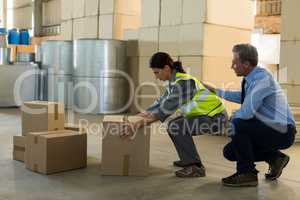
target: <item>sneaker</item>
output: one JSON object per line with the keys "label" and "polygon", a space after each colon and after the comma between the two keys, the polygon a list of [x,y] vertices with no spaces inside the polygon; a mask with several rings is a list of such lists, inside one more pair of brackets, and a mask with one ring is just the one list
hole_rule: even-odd
{"label": "sneaker", "polygon": [[174,161],[173,164],[174,166],[179,167],[187,167],[188,165],[189,164],[185,164],[183,161],[179,160],[180,161]]}
{"label": "sneaker", "polygon": [[184,178],[200,177],[204,177],[206,176],[205,167],[203,166],[199,167],[195,165],[190,165],[192,166],[185,167],[182,169],[175,172],[175,174],[177,177]]}
{"label": "sneaker", "polygon": [[258,171],[256,170],[252,172],[249,172],[240,174],[236,173],[231,176],[227,177],[222,179],[222,183],[224,186],[235,187],[246,187],[257,186],[258,184],[258,179],[257,175]]}
{"label": "sneaker", "polygon": [[269,169],[268,173],[265,174],[265,178],[268,180],[275,180],[281,176],[283,170],[287,165],[290,159],[288,155],[283,154],[283,155],[278,157],[275,161],[270,164],[269,165]]}

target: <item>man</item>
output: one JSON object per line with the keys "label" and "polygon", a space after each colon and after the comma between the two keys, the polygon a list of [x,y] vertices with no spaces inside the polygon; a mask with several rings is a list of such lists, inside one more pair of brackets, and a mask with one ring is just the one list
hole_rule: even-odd
{"label": "man", "polygon": [[283,168],[289,163],[289,156],[279,151],[280,150],[289,148],[294,142],[296,130],[295,127],[295,122],[293,118],[285,96],[278,83],[274,80],[269,72],[262,68],[257,66],[258,62],[258,54],[256,48],[248,44],[239,44],[233,47],[233,55],[232,68],[238,76],[244,77],[242,83],[242,91],[225,91],[206,85],[209,90],[213,91],[219,96],[229,101],[242,104],[240,108],[233,114],[231,122],[232,127],[231,132],[231,142],[226,145],[223,151],[224,157],[231,161],[237,161],[237,172],[231,176],[222,179],[223,185],[236,187],[245,186],[255,186],[258,184],[257,173],[255,166],[255,161],[266,161],[269,165],[269,172],[264,175],[267,180],[275,180],[281,175]]}

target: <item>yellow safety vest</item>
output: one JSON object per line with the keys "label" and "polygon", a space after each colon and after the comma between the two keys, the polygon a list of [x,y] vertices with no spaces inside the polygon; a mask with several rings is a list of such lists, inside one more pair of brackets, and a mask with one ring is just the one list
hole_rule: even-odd
{"label": "yellow safety vest", "polygon": [[194,77],[190,75],[183,73],[176,72],[176,76],[175,83],[176,83],[182,80],[194,80],[196,85],[197,91],[197,92],[192,99],[192,100],[186,103],[179,108],[179,111],[182,112],[185,117],[192,117],[204,115],[212,117],[223,112],[225,109],[225,107],[223,103],[219,97],[204,87],[203,84]]}

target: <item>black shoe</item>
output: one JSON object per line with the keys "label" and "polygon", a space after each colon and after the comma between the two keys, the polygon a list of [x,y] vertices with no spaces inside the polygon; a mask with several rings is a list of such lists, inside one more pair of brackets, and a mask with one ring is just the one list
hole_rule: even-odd
{"label": "black shoe", "polygon": [[189,166],[189,164],[185,164],[183,161],[179,160],[180,161],[174,161],[173,164],[174,166],[179,167],[185,167]]}
{"label": "black shoe", "polygon": [[275,161],[269,164],[269,169],[268,173],[265,174],[265,178],[268,180],[275,180],[281,176],[282,172],[282,171],[287,165],[290,159],[288,155],[282,154],[282,155],[278,157]]}
{"label": "black shoe", "polygon": [[224,186],[235,187],[244,187],[257,186],[258,184],[258,178],[257,176],[258,172],[259,171],[255,170],[252,172],[244,173],[240,174],[236,173],[231,176],[227,177],[222,179],[222,183]]}

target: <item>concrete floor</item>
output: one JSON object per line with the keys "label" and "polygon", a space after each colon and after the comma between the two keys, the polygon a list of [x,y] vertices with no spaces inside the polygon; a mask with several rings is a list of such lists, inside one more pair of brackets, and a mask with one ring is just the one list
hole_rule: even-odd
{"label": "concrete floor", "polygon": [[[14,108],[12,109],[0,109],[0,200],[28,200],[39,199],[48,200],[54,200],[67,199],[76,200],[89,199],[87,200],[98,199],[130,200],[137,199],[162,199],[166,200],[187,199],[229,200],[240,199],[247,200],[258,199],[265,200],[269,199],[276,200],[296,200],[300,199],[300,162],[299,155],[300,145],[295,145],[286,152],[291,156],[291,161],[285,170],[281,178],[275,182],[268,182],[264,180],[263,175],[267,169],[267,165],[263,163],[258,164],[258,168],[261,172],[259,175],[259,186],[256,188],[228,188],[221,186],[220,179],[225,176],[231,175],[234,171],[234,163],[227,162],[222,156],[222,148],[227,141],[225,137],[205,136],[200,136],[195,138],[199,152],[207,169],[207,177],[203,178],[187,179],[180,179],[175,177],[173,173],[176,169],[171,165],[172,161],[177,160],[177,156],[173,147],[167,135],[157,134],[153,134],[151,140],[151,169],[150,176],[145,178],[125,177],[102,177],[100,174],[100,141],[98,136],[94,135],[89,135],[88,142],[88,166],[86,169],[78,170],[47,176],[34,173],[25,169],[24,164],[20,162],[12,160],[12,135],[21,135],[20,111]],[[89,116],[79,116],[96,122],[101,117]]]}

